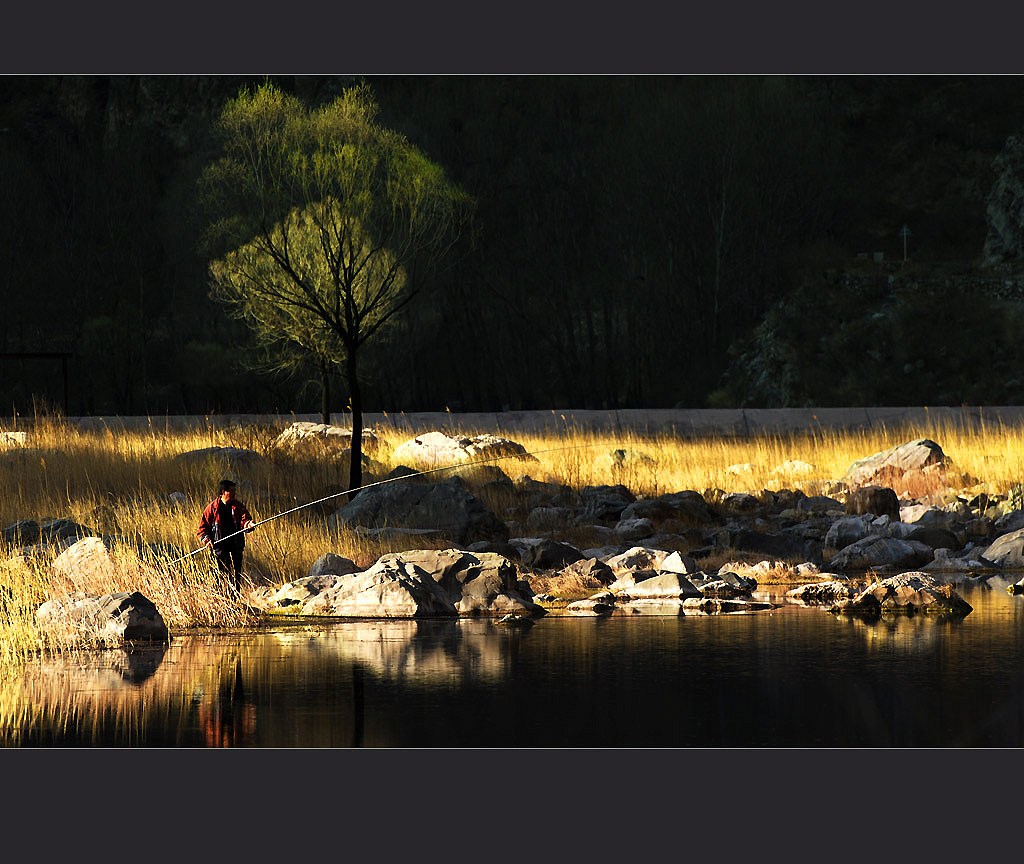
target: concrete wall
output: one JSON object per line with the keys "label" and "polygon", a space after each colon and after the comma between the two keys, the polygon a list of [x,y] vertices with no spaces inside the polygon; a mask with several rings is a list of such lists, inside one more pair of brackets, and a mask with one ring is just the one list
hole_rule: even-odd
{"label": "concrete wall", "polygon": [[[1024,406],[981,407],[961,406],[957,407],[882,407],[795,409],[636,409],[616,411],[586,410],[564,410],[455,414],[446,412],[398,413],[365,413],[364,427],[408,432],[410,436],[429,431],[506,434],[521,432],[550,433],[567,430],[590,431],[630,431],[647,435],[670,434],[687,437],[715,434],[727,437],[796,432],[815,428],[845,430],[880,428],[894,429],[917,424],[934,424],[973,428],[996,425],[1017,426],[1024,424]],[[73,417],[68,420],[82,428],[148,428],[175,430],[191,428],[224,428],[241,425],[261,424],[284,427],[295,421],[320,422],[319,414],[244,415],[228,414],[201,416],[123,417]],[[345,427],[351,426],[349,414],[333,414],[331,423]]]}

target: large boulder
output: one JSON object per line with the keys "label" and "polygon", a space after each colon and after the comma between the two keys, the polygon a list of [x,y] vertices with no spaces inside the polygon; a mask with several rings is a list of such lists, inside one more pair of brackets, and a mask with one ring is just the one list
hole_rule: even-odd
{"label": "large boulder", "polygon": [[543,614],[544,610],[533,601],[530,586],[521,580],[518,569],[512,561],[496,553],[471,553],[455,549],[440,550],[415,550],[389,554],[381,557],[377,563],[388,562],[411,564],[430,575],[444,591],[460,616],[483,615],[499,616]]}
{"label": "large boulder", "polygon": [[[294,422],[280,433],[273,443],[275,449],[291,454],[306,453],[317,455],[327,454],[342,455],[351,450],[353,431],[349,428],[328,424],[308,422]],[[380,441],[376,433],[370,429],[363,429],[361,435],[361,452],[371,454],[379,449]]]}
{"label": "large boulder", "polygon": [[628,488],[620,484],[589,486],[583,488],[580,493],[582,505],[582,516],[602,522],[613,522],[617,523],[626,507],[635,502],[636,498]]}
{"label": "large boulder", "polygon": [[1016,530],[1002,535],[979,553],[980,557],[996,567],[1007,569],[1024,569],[1024,528]]}
{"label": "large boulder", "polygon": [[95,536],[97,531],[67,518],[52,518],[39,521],[28,519],[19,520],[3,529],[2,534],[4,541],[12,545],[58,547],[66,548],[74,542],[83,537]]}
{"label": "large boulder", "polygon": [[860,590],[856,586],[845,580],[834,579],[825,581],[797,586],[786,591],[784,596],[787,601],[806,606],[831,606],[841,601],[851,599],[859,594]]}
{"label": "large boulder", "polygon": [[824,535],[823,550],[825,555],[830,556],[858,541],[862,540],[876,532],[872,530],[870,514],[858,516],[845,516],[834,521],[829,527]]}
{"label": "large boulder", "polygon": [[522,565],[532,570],[543,570],[560,569],[585,557],[579,548],[566,543],[549,538],[520,537],[510,539],[509,544],[517,551],[519,560]]}
{"label": "large boulder", "polygon": [[519,578],[519,572],[512,561],[495,553],[472,553],[453,548],[442,550],[413,550],[383,555],[369,569],[348,573],[328,573],[300,578],[274,589],[264,589],[253,593],[253,602],[270,614],[379,618],[405,618],[471,616],[529,616],[545,614],[543,608],[533,601],[530,586]]}
{"label": "large boulder", "polygon": [[457,617],[458,613],[444,590],[431,575],[413,564],[394,560],[383,560],[358,573],[334,576],[328,584],[293,611],[303,615],[379,618]]}
{"label": "large boulder", "polygon": [[877,516],[887,515],[898,521],[900,517],[900,502],[895,492],[891,488],[875,485],[866,485],[851,490],[846,502],[846,512],[852,515],[871,514]]}
{"label": "large boulder", "polygon": [[932,440],[925,438],[920,438],[874,454],[854,462],[841,480],[852,490],[858,487],[872,485],[891,486],[895,483],[904,480],[908,474],[918,473],[934,467],[944,468],[949,461],[938,444]]}
{"label": "large boulder", "polygon": [[915,614],[919,612],[942,615],[965,616],[974,610],[949,584],[941,583],[929,574],[917,571],[911,571],[877,581],[849,600],[839,603],[830,610],[835,612],[868,611],[877,605],[878,613]]}
{"label": "large boulder", "polygon": [[555,572],[539,574],[530,574],[527,578],[536,598],[542,595],[552,598],[568,598],[574,600],[581,600],[604,589],[614,581],[615,575],[608,565],[596,557],[592,557],[576,561]]}
{"label": "large boulder", "polygon": [[931,561],[934,556],[932,548],[918,541],[878,536],[868,536],[840,550],[829,562],[830,568],[838,571],[876,569],[896,569],[910,567],[919,567]]}
{"label": "large boulder", "polygon": [[36,622],[47,639],[59,645],[70,644],[82,644],[109,647],[136,641],[166,641],[169,637],[168,629],[159,611],[151,601],[139,592],[116,592],[98,596],[79,591],[64,597],[53,598],[41,604],[36,613]]}
{"label": "large boulder", "polygon": [[176,463],[189,468],[220,468],[222,472],[236,474],[250,469],[264,461],[262,456],[257,452],[250,449],[231,446],[212,446],[180,453],[173,458]]}
{"label": "large boulder", "polygon": [[628,577],[622,577],[609,587],[617,601],[640,598],[685,599],[686,597],[699,598],[705,596],[685,574],[667,573],[651,573],[648,578],[634,580]]}
{"label": "large boulder", "polygon": [[328,524],[333,529],[355,529],[360,527],[379,531],[398,527],[404,530],[436,532],[461,546],[480,541],[508,541],[509,533],[507,525],[470,493],[460,478],[453,477],[436,483],[412,482],[389,483],[363,490],[352,500],[329,517]]}
{"label": "large boulder", "polygon": [[392,455],[392,461],[423,470],[468,462],[512,458],[524,461],[537,462],[536,458],[527,452],[524,446],[512,440],[488,434],[472,436],[450,436],[440,432],[427,432],[407,441],[395,448]]}
{"label": "large boulder", "polygon": [[327,552],[320,556],[311,567],[309,576],[334,575],[346,575],[362,569],[350,559],[332,552]]}
{"label": "large boulder", "polygon": [[122,539],[89,536],[82,538],[70,544],[53,561],[51,566],[54,574],[74,586],[74,590],[99,595],[106,593],[111,586],[134,582],[141,584],[160,579],[159,571],[140,557],[141,548]]}
{"label": "large boulder", "polygon": [[718,521],[708,501],[699,493],[690,489],[649,498],[642,498],[628,504],[620,513],[620,519],[649,519],[661,530],[679,530],[695,527],[704,527]]}

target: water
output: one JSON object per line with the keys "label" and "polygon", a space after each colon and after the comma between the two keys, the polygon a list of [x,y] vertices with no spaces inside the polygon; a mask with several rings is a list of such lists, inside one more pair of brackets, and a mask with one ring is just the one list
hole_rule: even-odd
{"label": "water", "polygon": [[[180,635],[160,649],[100,652],[71,659],[41,659],[0,684],[0,742],[7,747],[211,747],[334,748],[545,747],[658,748],[889,747],[1021,747],[1024,743],[1024,597],[1007,595],[1004,581],[957,588],[975,610],[961,620],[937,620],[921,615],[869,623],[789,604],[778,610],[713,616],[580,618],[547,616],[532,625],[508,626],[491,620],[294,622],[254,631]],[[762,591],[757,599],[782,599]]]}

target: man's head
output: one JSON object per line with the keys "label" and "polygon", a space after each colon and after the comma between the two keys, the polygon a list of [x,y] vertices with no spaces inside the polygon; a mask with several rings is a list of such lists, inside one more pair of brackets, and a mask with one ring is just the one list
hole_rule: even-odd
{"label": "man's head", "polygon": [[219,494],[222,500],[227,501],[231,500],[234,496],[236,485],[234,481],[227,479],[220,481]]}

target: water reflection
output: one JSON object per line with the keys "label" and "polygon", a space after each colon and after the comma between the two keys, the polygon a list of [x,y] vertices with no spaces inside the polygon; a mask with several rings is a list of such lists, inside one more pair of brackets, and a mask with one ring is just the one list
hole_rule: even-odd
{"label": "water reflection", "polygon": [[545,618],[526,629],[487,620],[289,622],[259,631],[189,634],[153,649],[40,659],[0,681],[0,742],[5,746],[346,747],[943,746],[1024,746],[1024,598],[974,585],[964,596],[975,610],[963,620],[940,620],[921,615],[868,622],[795,606],[751,614],[620,618]]}
{"label": "water reflection", "polygon": [[256,706],[246,699],[241,658],[235,656],[233,669],[221,663],[220,680],[214,698],[204,699],[201,692],[197,700],[199,725],[202,729],[206,746],[211,748],[245,746],[254,743],[253,737],[255,730]]}

